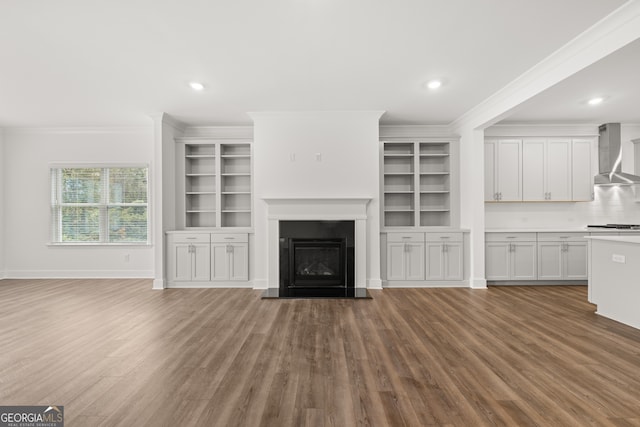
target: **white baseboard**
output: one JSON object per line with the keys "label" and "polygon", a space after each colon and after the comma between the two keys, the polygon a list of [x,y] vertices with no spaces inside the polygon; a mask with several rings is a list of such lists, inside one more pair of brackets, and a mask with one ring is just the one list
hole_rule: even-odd
{"label": "white baseboard", "polygon": [[383,287],[386,288],[468,288],[469,286],[468,282],[464,281],[439,281],[435,282],[419,281],[383,281]]}
{"label": "white baseboard", "polygon": [[[267,279],[254,279],[253,282],[253,287],[254,289],[265,290],[269,288],[269,284]],[[276,287],[278,287],[277,284]]]}
{"label": "white baseboard", "polygon": [[152,289],[157,290],[161,290],[165,288],[164,280],[162,279],[154,279],[153,282]]}
{"label": "white baseboard", "polygon": [[130,279],[135,278],[154,279],[154,271],[136,270],[8,270],[5,274],[5,278],[10,279]]}
{"label": "white baseboard", "polygon": [[479,279],[480,278],[476,278],[471,280],[471,288],[474,289],[487,289],[487,280],[483,278]]}
{"label": "white baseboard", "polygon": [[219,282],[171,282],[167,283],[167,288],[174,289],[205,288],[209,288],[213,289],[218,288],[243,288],[254,289],[254,285],[250,282],[238,281],[223,281]]}
{"label": "white baseboard", "polygon": [[382,280],[378,279],[369,279],[367,282],[367,288],[370,289],[376,289],[380,290],[383,289]]}

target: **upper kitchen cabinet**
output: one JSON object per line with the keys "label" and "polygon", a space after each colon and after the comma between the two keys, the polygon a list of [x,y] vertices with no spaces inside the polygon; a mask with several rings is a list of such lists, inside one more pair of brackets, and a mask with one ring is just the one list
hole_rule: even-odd
{"label": "upper kitchen cabinet", "polygon": [[566,201],[571,200],[571,139],[524,139],[523,144],[523,160],[522,164],[523,174],[522,182],[523,188],[523,200],[530,201]]}
{"label": "upper kitchen cabinet", "polygon": [[249,141],[223,141],[199,138],[177,138],[177,155],[176,174],[178,179],[176,196],[178,228],[249,228],[252,224],[252,178],[251,145]]}
{"label": "upper kitchen cabinet", "polygon": [[384,141],[382,145],[382,174],[383,226],[392,228],[403,227],[450,227],[452,223],[454,204],[452,180],[453,170],[456,164],[454,159],[451,141]]}
{"label": "upper kitchen cabinet", "polygon": [[527,137],[511,139],[486,139],[485,144],[485,200],[490,202],[519,201],[529,202],[590,201],[593,197],[592,147],[593,139],[564,137],[544,138]]}
{"label": "upper kitchen cabinet", "polygon": [[490,139],[485,141],[485,201],[522,201],[522,139]]}

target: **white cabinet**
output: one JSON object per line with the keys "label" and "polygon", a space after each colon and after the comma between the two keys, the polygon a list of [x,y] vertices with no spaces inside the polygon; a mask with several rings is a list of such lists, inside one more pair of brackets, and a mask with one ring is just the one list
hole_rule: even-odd
{"label": "white cabinet", "polygon": [[249,282],[249,246],[247,233],[227,233],[193,232],[187,233],[179,232],[167,232],[167,277],[169,287],[195,287],[238,286],[237,282]]}
{"label": "white cabinet", "polygon": [[485,201],[589,201],[593,199],[592,146],[594,138],[549,137],[524,137],[511,139],[485,139]]}
{"label": "white cabinet", "polygon": [[208,234],[180,234],[182,235],[169,236],[168,253],[168,275],[169,281],[208,281],[210,277],[210,238]]}
{"label": "white cabinet", "polygon": [[531,138],[523,140],[523,166],[522,189],[523,200],[530,201],[571,201],[571,139],[543,139]]}
{"label": "white cabinet", "polygon": [[387,233],[387,280],[424,280],[425,245],[424,240],[424,233]]}
{"label": "white cabinet", "polygon": [[594,185],[593,181],[595,173],[592,167],[592,155],[593,139],[585,138],[574,138],[572,142],[572,201],[592,201],[594,198]]}
{"label": "white cabinet", "polygon": [[536,280],[537,276],[537,258],[536,233],[487,233],[485,240],[485,270],[487,280]]}
{"label": "white cabinet", "polygon": [[211,246],[211,281],[218,281],[230,280],[234,281],[244,281],[248,280],[248,236],[245,234],[213,234]]}
{"label": "white cabinet", "polygon": [[522,139],[490,139],[485,142],[485,201],[518,201],[522,200]]}
{"label": "white cabinet", "polygon": [[584,238],[584,233],[538,233],[538,279],[543,280],[583,280],[587,279],[587,251],[587,242]]}
{"label": "white cabinet", "polygon": [[455,232],[439,233],[426,232],[426,280],[463,280],[463,244],[462,233]]}

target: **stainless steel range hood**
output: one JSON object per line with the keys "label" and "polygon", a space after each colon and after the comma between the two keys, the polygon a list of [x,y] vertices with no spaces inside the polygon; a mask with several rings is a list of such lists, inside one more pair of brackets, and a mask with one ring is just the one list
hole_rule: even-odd
{"label": "stainless steel range hood", "polygon": [[621,170],[622,152],[620,123],[609,123],[599,126],[599,144],[598,148],[599,156],[599,174],[594,177],[594,185],[621,185],[640,184],[640,177],[635,175],[624,173]]}

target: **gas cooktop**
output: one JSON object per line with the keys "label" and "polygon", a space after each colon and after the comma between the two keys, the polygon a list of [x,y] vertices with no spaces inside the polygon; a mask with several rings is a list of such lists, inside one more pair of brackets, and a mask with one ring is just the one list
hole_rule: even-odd
{"label": "gas cooktop", "polygon": [[621,229],[636,230],[640,230],[640,225],[636,224],[606,224],[602,225],[587,225],[587,228],[596,228],[615,229]]}

